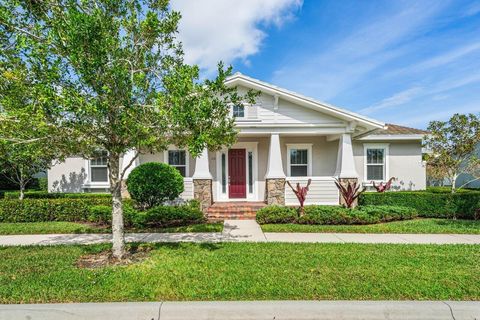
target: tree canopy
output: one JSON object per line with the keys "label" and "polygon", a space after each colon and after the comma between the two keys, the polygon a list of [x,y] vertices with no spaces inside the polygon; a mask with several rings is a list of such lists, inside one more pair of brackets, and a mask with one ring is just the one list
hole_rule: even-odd
{"label": "tree canopy", "polygon": [[194,157],[205,148],[217,149],[234,141],[236,133],[233,121],[229,115],[229,106],[247,101],[252,102],[254,94],[250,92],[245,96],[238,95],[236,89],[225,87],[225,80],[231,73],[231,68],[225,68],[220,62],[217,77],[212,80],[201,80],[198,66],[184,64],[182,44],[176,40],[177,29],[180,13],[170,10],[168,0],[104,0],[88,1],[66,0],[23,1],[5,0],[0,5],[0,36],[2,53],[0,59],[8,65],[6,72],[17,73],[18,61],[34,79],[32,83],[42,119],[48,128],[55,128],[55,145],[64,155],[77,154],[89,157],[98,149],[107,151],[110,187],[113,197],[113,210],[112,227],[114,238],[113,254],[119,259],[125,255],[123,236],[123,215],[120,190],[123,177],[129,164],[121,164],[122,154],[133,149],[139,152],[152,152],[165,150],[170,143],[187,148]]}
{"label": "tree canopy", "polygon": [[450,180],[452,184],[452,192],[455,192],[455,184],[459,175],[463,173],[469,174],[473,176],[472,181],[480,178],[480,161],[476,149],[480,143],[480,121],[479,116],[472,114],[463,115],[461,114],[455,114],[447,121],[434,121],[430,123],[428,127],[429,133],[426,137],[424,143],[428,152],[427,159],[427,164],[435,174],[437,178],[442,175]]}

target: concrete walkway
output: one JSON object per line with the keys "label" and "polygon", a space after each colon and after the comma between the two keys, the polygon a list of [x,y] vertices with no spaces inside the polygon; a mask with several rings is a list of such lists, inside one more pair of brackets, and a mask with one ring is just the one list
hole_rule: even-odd
{"label": "concrete walkway", "polygon": [[[148,242],[152,243],[167,242],[195,242],[199,243],[208,242],[276,242],[299,243],[377,243],[400,244],[480,244],[480,235],[458,234],[369,234],[347,233],[263,233],[259,225],[253,220],[225,220],[223,233],[126,233],[126,242]],[[0,236],[0,246],[34,245],[93,244],[111,242],[111,235],[107,234],[47,234],[45,235],[14,235]]]}
{"label": "concrete walkway", "polygon": [[194,319],[199,320],[207,319],[214,320],[251,320],[255,319],[298,320],[322,320],[326,319],[345,320],[358,320],[362,319],[379,320],[409,320],[416,319],[447,320],[480,319],[480,302],[446,301],[234,301],[230,302],[171,302],[109,303],[61,304],[17,305],[0,305],[0,320],[15,319],[47,320],[77,320],[81,319],[98,320],[188,320]]}

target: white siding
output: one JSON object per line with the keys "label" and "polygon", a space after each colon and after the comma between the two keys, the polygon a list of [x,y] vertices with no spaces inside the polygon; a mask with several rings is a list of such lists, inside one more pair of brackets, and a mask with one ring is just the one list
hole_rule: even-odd
{"label": "white siding", "polygon": [[193,179],[191,178],[184,178],[184,192],[180,194],[179,198],[181,198],[185,200],[188,200],[193,199]]}
{"label": "white siding", "polygon": [[[331,177],[310,177],[312,181],[307,194],[305,205],[311,205],[315,204],[326,205],[339,205],[339,193],[337,188],[334,183],[334,179]],[[297,197],[287,184],[285,187],[285,205],[298,205],[299,203]],[[300,183],[300,186],[306,186],[308,181],[309,177],[290,177],[286,179],[288,180],[295,189],[297,183]]]}

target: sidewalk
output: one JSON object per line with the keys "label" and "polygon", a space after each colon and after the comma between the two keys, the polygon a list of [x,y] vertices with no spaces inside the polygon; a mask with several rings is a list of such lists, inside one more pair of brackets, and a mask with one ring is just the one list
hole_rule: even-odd
{"label": "sidewalk", "polygon": [[215,320],[246,320],[263,319],[290,320],[322,320],[326,319],[347,320],[358,320],[362,319],[377,320],[409,320],[416,319],[447,320],[480,319],[480,302],[457,301],[293,301],[233,301],[229,302],[144,302],[108,303],[13,305],[0,305],[0,320],[14,319],[49,320],[77,320],[81,319],[96,320],[174,320],[208,319]]}
{"label": "sidewalk", "polygon": [[[199,243],[208,242],[276,242],[299,243],[359,243],[417,244],[480,244],[480,235],[460,234],[370,234],[348,233],[263,233],[259,225],[253,220],[225,220],[223,233],[131,233],[126,235],[126,242],[148,242],[152,243],[165,242],[195,242]],[[12,235],[0,236],[0,246],[34,245],[93,244],[111,242],[111,234],[47,234],[45,235]]]}

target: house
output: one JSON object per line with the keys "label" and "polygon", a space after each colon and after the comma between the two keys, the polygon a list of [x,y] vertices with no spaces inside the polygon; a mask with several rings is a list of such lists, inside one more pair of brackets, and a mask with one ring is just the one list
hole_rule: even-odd
{"label": "house", "polygon": [[[255,104],[233,106],[231,111],[239,131],[237,142],[229,148],[214,152],[205,150],[196,160],[186,152],[173,146],[163,153],[139,155],[134,165],[152,161],[165,162],[176,167],[185,178],[185,190],[181,196],[185,199],[199,198],[205,208],[216,202],[230,202],[243,201],[293,205],[297,204],[297,198],[284,181],[306,185],[308,178],[312,180],[306,204],[323,204],[334,205],[339,203],[339,194],[334,182],[334,177],[341,179],[354,179],[367,186],[396,177],[394,188],[400,190],[421,190],[426,188],[426,169],[422,159],[422,140],[424,131],[382,122],[330,105],[237,73],[227,80],[227,85],[236,86],[241,93],[253,88],[261,92]],[[106,154],[100,154],[97,158],[90,160],[72,157],[48,170],[49,190],[53,192],[81,192],[104,191],[108,189],[108,180]],[[123,156],[123,163],[127,163],[132,159],[133,151]]]}

